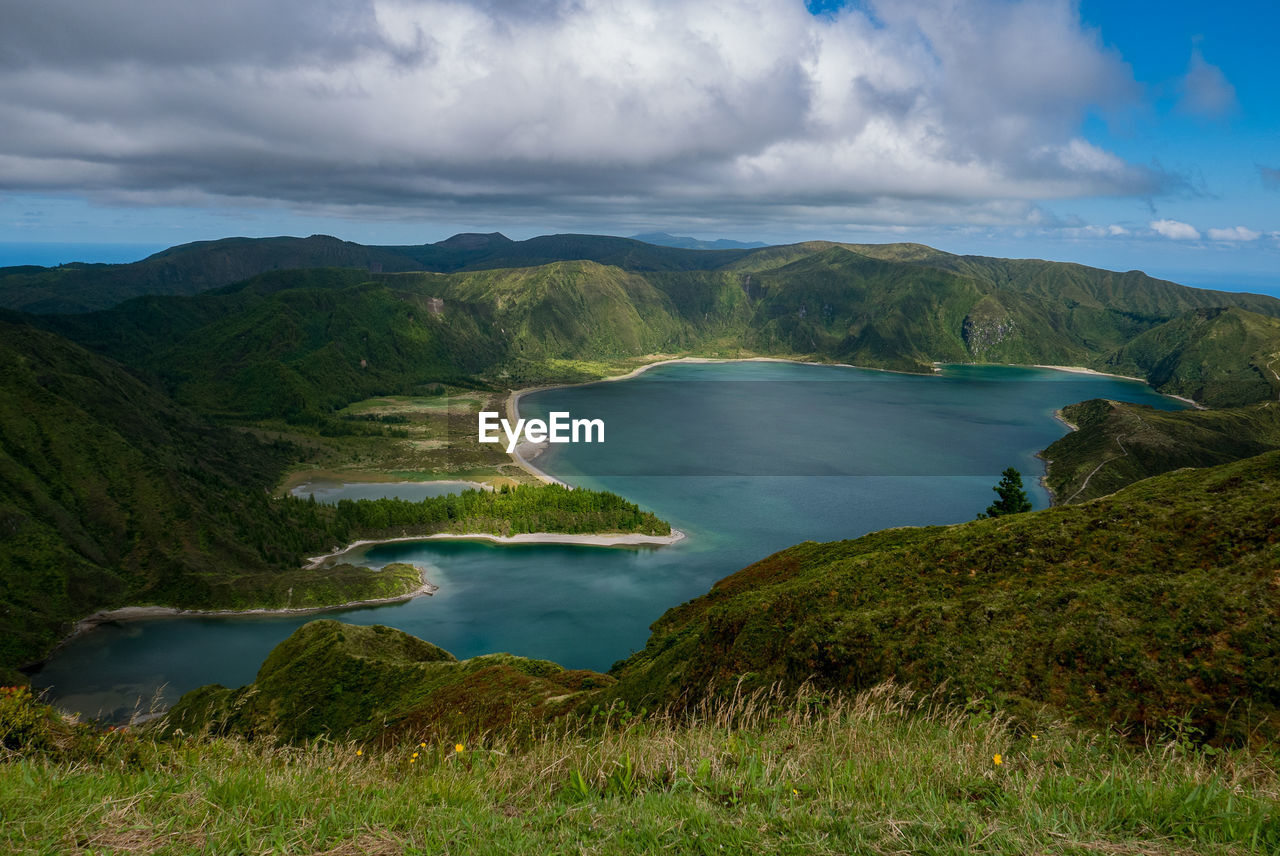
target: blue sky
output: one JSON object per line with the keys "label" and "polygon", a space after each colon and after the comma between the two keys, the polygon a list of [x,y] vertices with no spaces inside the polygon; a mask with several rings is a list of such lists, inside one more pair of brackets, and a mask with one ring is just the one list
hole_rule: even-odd
{"label": "blue sky", "polygon": [[920,241],[954,252],[1071,260],[1218,287],[1280,291],[1280,73],[1268,41],[1280,28],[1280,3],[1137,3],[1055,0],[939,0],[806,6],[798,0],[653,0],[519,3],[416,0],[230,0],[211,10],[142,0],[52,1],[6,9],[0,44],[0,261],[56,261],[47,243],[98,245],[68,251],[111,259],[150,248],[222,236],[326,233],[366,243],[422,243],[460,231],[502,231],[515,238],[562,231],[626,234],[655,231],[750,240]]}

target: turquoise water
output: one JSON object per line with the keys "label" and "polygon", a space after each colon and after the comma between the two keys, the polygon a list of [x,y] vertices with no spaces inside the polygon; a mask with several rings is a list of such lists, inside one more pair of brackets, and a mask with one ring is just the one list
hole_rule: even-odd
{"label": "turquoise water", "polygon": [[[606,428],[604,444],[553,445],[536,463],[569,483],[612,490],[656,512],[690,537],[669,547],[627,549],[552,545],[495,545],[478,542],[396,543],[368,549],[363,558],[374,567],[401,560],[423,565],[439,592],[407,603],[325,613],[344,622],[393,625],[465,657],[498,650],[554,660],[568,667],[603,669],[645,645],[649,625],[668,608],[706,592],[712,583],[762,557],[800,541],[845,539],[890,526],[953,523],[971,519],[995,498],[991,490],[1005,466],[1018,467],[1038,508],[1048,503],[1037,481],[1043,467],[1033,455],[1066,432],[1052,410],[1086,398],[1107,397],[1171,408],[1184,406],[1134,381],[1027,368],[959,366],[930,377],[837,367],[758,362],[674,365],[657,367],[630,380],[545,391],[523,398],[520,415],[530,417],[567,409],[576,418],[603,418]],[[251,681],[269,650],[311,616],[159,619],[104,625],[62,647],[32,680],[69,710],[120,717],[158,697],[162,704],[199,685],[216,682],[233,687]]]}

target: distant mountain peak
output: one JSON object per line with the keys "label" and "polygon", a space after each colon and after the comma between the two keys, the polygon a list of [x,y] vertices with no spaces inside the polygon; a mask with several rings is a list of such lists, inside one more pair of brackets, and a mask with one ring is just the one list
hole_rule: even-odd
{"label": "distant mountain peak", "polygon": [[468,250],[485,248],[490,246],[515,243],[501,232],[492,233],[458,233],[443,241],[437,242],[437,246]]}
{"label": "distant mountain peak", "polygon": [[699,239],[688,236],[676,236],[663,232],[657,232],[629,236],[634,240],[656,245],[688,249],[751,249],[769,246],[762,242],[743,242],[726,239],[717,239],[709,241]]}

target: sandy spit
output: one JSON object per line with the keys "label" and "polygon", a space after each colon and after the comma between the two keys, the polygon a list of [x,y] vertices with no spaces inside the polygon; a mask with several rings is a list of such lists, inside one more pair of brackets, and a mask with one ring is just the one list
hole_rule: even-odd
{"label": "sandy spit", "polygon": [[400,603],[422,596],[431,596],[439,588],[427,580],[424,569],[419,568],[421,584],[416,590],[389,597],[353,601],[337,604],[298,608],[253,608],[242,610],[207,610],[185,609],[153,605],[141,606],[130,606],[97,612],[77,622],[69,635],[59,642],[59,646],[73,638],[104,623],[173,617],[240,617],[264,615],[296,615],[326,612],[358,607]]}
{"label": "sandy spit", "polygon": [[665,536],[636,533],[586,534],[528,533],[505,536],[483,533],[445,533],[356,541],[336,551],[320,556],[310,558],[304,568],[313,570],[328,561],[368,546],[399,542],[420,542],[438,540],[457,540],[486,541],[499,544],[560,544],[617,547],[673,544],[685,538],[685,533],[673,528],[671,534]]}

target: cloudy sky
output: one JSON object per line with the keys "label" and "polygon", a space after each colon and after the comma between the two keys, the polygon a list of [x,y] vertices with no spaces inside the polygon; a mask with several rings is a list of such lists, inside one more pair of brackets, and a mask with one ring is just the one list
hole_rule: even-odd
{"label": "cloudy sky", "polygon": [[953,251],[1075,260],[1214,285],[1280,283],[1280,67],[1262,35],[1280,31],[1275,2],[1198,3],[1043,0],[928,0],[844,3],[785,0],[226,0],[211,5],[158,0],[0,0],[0,241],[13,247],[48,242],[164,245],[230,235],[328,234],[369,243],[422,243],[460,231],[502,231],[515,238],[566,231],[625,234],[652,231],[754,240],[918,240]]}

